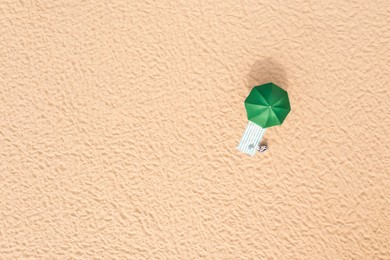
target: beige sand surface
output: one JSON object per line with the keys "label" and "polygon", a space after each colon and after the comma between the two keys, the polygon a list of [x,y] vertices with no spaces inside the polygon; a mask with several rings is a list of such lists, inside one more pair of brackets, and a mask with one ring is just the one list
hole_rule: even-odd
{"label": "beige sand surface", "polygon": [[[0,259],[390,259],[390,191],[389,116],[390,6],[388,0],[358,1],[248,1],[224,0],[202,1],[74,1],[0,0]],[[252,85],[273,81],[288,90],[293,110],[282,126],[267,130],[265,138],[271,148],[266,154],[250,157],[239,153],[236,148],[247,121],[243,103]]]}

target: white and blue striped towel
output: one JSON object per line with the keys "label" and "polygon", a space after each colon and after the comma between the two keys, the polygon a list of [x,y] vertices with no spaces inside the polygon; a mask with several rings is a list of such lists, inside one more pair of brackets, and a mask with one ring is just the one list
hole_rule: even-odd
{"label": "white and blue striped towel", "polygon": [[238,146],[237,147],[238,150],[251,156],[253,156],[256,152],[260,142],[262,139],[264,135],[266,129],[261,127],[253,122],[249,121],[247,125],[243,135]]}

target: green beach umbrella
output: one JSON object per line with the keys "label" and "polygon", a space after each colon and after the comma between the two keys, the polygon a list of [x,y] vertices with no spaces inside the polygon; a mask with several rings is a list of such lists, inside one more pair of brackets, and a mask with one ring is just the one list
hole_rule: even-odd
{"label": "green beach umbrella", "polygon": [[267,83],[262,85],[256,86],[252,89],[245,101],[245,106],[247,113],[248,120],[264,128],[268,128],[277,125],[281,125],[287,116],[291,109],[289,100],[287,92],[273,83]]}

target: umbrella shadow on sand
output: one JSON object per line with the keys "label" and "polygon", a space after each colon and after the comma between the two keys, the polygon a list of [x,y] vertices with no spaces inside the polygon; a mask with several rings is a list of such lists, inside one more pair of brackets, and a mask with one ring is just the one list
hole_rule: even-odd
{"label": "umbrella shadow on sand", "polygon": [[279,86],[287,91],[288,89],[288,85],[287,74],[283,66],[277,62],[272,58],[268,58],[256,61],[252,66],[250,71],[247,76],[246,80],[246,84],[249,90],[250,90],[255,86],[267,83],[272,82]]}
{"label": "umbrella shadow on sand", "polygon": [[[246,81],[246,87],[250,90],[255,86],[264,84],[270,82],[274,83],[282,88],[287,91],[288,89],[288,83],[287,74],[283,66],[276,61],[272,58],[264,58],[266,59],[256,61],[252,66],[250,71],[247,76]],[[268,145],[268,141],[267,138],[263,138],[261,142],[262,145]]]}

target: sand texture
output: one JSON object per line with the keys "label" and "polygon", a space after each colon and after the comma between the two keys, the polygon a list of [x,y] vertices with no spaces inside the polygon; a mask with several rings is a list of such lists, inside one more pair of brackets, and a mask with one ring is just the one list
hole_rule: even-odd
{"label": "sand texture", "polygon": [[[388,0],[357,1],[334,1],[272,0],[154,1],[147,0],[83,1],[0,0],[0,259],[332,259],[390,259],[390,90],[390,4]],[[247,122],[243,101],[253,85],[272,81],[289,92],[292,110],[282,126],[268,129],[264,137],[270,148],[266,153],[252,157],[239,153],[236,148]]]}

